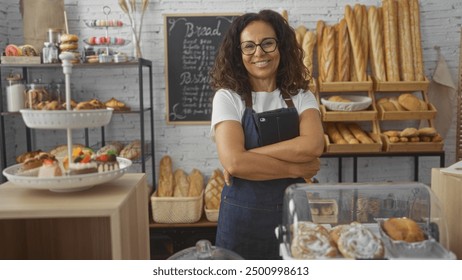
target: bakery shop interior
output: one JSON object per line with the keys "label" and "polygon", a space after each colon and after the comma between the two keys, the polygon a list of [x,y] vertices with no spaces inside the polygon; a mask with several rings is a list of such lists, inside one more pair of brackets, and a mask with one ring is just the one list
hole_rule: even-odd
{"label": "bakery shop interior", "polygon": [[462,227],[458,216],[462,210],[462,2],[458,0],[348,0],[238,1],[215,1],[115,0],[93,1],[61,0],[1,0],[0,5],[0,170],[0,259],[155,259],[159,260],[196,259],[359,260],[462,259]]}

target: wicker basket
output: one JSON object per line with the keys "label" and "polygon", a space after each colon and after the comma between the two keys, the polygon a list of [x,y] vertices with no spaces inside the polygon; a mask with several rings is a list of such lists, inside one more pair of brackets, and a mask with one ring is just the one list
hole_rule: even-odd
{"label": "wicker basket", "polygon": [[155,191],[151,198],[153,220],[158,223],[193,223],[197,222],[201,218],[203,206],[203,191],[200,196],[194,197],[158,197]]}
{"label": "wicker basket", "polygon": [[217,222],[218,220],[219,214],[219,210],[217,209],[207,209],[205,206],[204,209],[206,216],[207,220],[211,222]]}

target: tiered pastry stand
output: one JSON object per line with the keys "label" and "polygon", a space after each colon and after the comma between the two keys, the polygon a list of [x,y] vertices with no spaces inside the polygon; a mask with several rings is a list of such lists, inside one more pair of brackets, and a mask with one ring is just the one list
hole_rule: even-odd
{"label": "tiered pastry stand", "polygon": [[[20,110],[24,121],[27,126],[34,129],[67,129],[68,158],[72,159],[72,129],[79,129],[105,126],[110,122],[113,112],[113,108],[89,110],[74,110],[71,107],[70,76],[72,72],[72,63],[70,62],[73,57],[72,53],[64,52],[60,55],[65,76],[66,100],[66,110],[62,111],[53,111],[26,109]],[[21,168],[22,164],[17,164],[4,169],[3,174],[12,183],[19,187],[37,189],[43,189],[60,192],[80,191],[121,177],[132,164],[130,160],[118,157],[117,159],[119,163],[119,170],[78,175],[70,175],[66,173],[62,176],[49,178],[39,178],[39,177],[21,174]]]}

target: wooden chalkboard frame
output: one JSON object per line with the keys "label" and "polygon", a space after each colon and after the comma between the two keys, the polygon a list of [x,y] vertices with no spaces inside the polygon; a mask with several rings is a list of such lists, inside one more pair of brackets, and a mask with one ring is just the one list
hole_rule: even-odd
{"label": "wooden chalkboard frame", "polygon": [[[174,66],[173,63],[175,62],[170,60],[171,54],[176,50],[172,50],[173,46],[169,46],[171,36],[169,35],[176,30],[172,30],[178,22],[188,21],[188,22],[212,18],[223,19],[227,20],[230,24],[234,17],[240,16],[242,14],[234,13],[184,13],[180,14],[164,14],[164,38],[165,60],[165,84],[166,88],[165,92],[166,104],[166,120],[167,124],[184,125],[201,125],[210,124],[211,106],[199,117],[201,119],[192,119],[185,115],[175,112],[176,105],[182,106],[173,99],[179,96],[174,94],[178,92],[178,88],[174,88],[178,83],[179,78],[175,75],[180,75],[177,68],[179,67],[185,68],[183,64],[179,66],[177,62]],[[204,89],[205,81],[202,85],[201,95],[205,94],[214,95],[211,89],[208,90]],[[185,96],[184,91],[180,89],[181,91],[180,99]],[[217,52],[219,45],[215,41],[214,44]],[[219,43],[225,34],[221,33]],[[175,45],[174,48],[182,48]],[[172,73],[173,71],[176,71],[173,76]],[[218,25],[215,29],[219,29]]]}

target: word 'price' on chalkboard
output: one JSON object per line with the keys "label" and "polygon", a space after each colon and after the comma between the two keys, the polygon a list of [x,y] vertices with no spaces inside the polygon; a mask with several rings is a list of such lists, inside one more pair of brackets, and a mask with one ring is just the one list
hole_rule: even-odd
{"label": "word 'price' on chalkboard", "polygon": [[209,84],[209,72],[213,64],[221,42],[231,23],[238,14],[166,14],[164,17],[166,80],[167,123],[182,124],[206,124],[210,122],[212,107],[212,98],[214,93]]}

